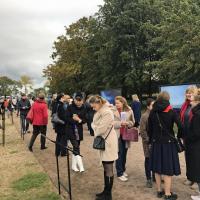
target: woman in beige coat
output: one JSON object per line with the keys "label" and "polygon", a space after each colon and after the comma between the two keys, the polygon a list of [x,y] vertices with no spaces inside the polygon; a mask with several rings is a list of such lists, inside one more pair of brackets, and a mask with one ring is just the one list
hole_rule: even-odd
{"label": "woman in beige coat", "polygon": [[[134,126],[135,122],[134,115],[132,109],[129,107],[127,102],[125,98],[121,96],[117,96],[115,99],[115,107],[113,108],[114,118],[114,127],[117,133],[118,137],[119,152],[118,153],[118,159],[116,162],[116,169],[119,180],[123,181],[127,181],[128,179],[128,174],[124,171],[126,171],[126,160],[128,149],[130,145],[128,141],[123,140],[122,135],[126,128],[131,128]],[[122,116],[123,114],[124,116],[124,117]]]}
{"label": "woman in beige coat", "polygon": [[118,156],[118,140],[117,135],[114,129],[114,116],[111,110],[104,99],[97,95],[96,96],[92,96],[89,101],[91,106],[96,112],[93,119],[92,128],[93,128],[95,137],[100,136],[104,138],[108,137],[107,138],[105,142],[105,151],[99,150],[100,158],[104,168],[104,184],[105,182],[104,190],[103,192],[96,195],[96,200],[111,200],[112,198],[112,189],[114,177],[113,172],[113,165],[115,160],[117,160]]}

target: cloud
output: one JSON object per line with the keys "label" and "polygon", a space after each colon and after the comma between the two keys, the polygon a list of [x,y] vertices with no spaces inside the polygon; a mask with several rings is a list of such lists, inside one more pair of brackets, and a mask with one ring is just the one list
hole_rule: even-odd
{"label": "cloud", "polygon": [[60,1],[52,0],[0,0],[0,25],[1,29],[0,34],[0,75],[6,75],[14,79],[18,80],[22,74],[28,75],[33,78],[35,85],[40,86],[44,83],[44,79],[42,76],[42,69],[52,61],[50,57],[52,50],[53,41],[60,35],[64,33],[64,26],[67,26],[84,16],[89,16],[98,11],[98,5],[103,5],[103,0],[58,0]]}

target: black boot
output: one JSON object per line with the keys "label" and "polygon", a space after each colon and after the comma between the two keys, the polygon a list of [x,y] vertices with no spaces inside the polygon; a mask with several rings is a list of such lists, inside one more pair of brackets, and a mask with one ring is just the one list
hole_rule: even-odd
{"label": "black boot", "polygon": [[29,145],[29,150],[32,151],[32,148],[35,141],[37,137],[37,135],[33,134],[32,135]]}
{"label": "black boot", "polygon": [[104,196],[106,189],[106,174],[104,170],[104,190],[100,193],[96,194],[96,199],[104,197]]}
{"label": "black boot", "polygon": [[114,178],[114,176],[110,177],[106,177],[106,181],[108,181],[108,183],[106,183],[107,187],[106,186],[105,196],[105,200],[112,200],[112,190]]}

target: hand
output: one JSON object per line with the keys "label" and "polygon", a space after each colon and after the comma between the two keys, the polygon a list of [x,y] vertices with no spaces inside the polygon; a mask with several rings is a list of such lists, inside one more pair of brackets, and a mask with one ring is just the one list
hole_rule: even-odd
{"label": "hand", "polygon": [[121,122],[121,126],[127,126],[129,124],[126,122]]}
{"label": "hand", "polygon": [[80,121],[80,118],[78,117],[79,116],[74,114],[73,116],[73,120],[76,121]]}

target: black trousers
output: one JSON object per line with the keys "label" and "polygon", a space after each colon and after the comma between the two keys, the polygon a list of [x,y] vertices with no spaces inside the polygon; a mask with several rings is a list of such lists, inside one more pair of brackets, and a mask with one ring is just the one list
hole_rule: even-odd
{"label": "black trousers", "polygon": [[70,143],[71,143],[73,147],[74,155],[79,155],[80,153],[80,141],[75,140],[77,139],[71,138],[67,138],[69,137],[65,134],[57,133],[56,141],[55,154],[56,156],[60,156],[61,154],[61,156],[66,154],[66,148],[64,148],[68,146],[68,141],[70,141]]}
{"label": "black trousers", "polygon": [[[33,148],[32,147],[37,137],[40,133],[46,136],[47,126],[45,125],[37,126],[39,125],[35,126],[37,125],[33,125],[33,132],[30,142],[29,147]],[[40,141],[41,145],[41,149],[44,148],[45,148],[46,138],[41,135]]]}

